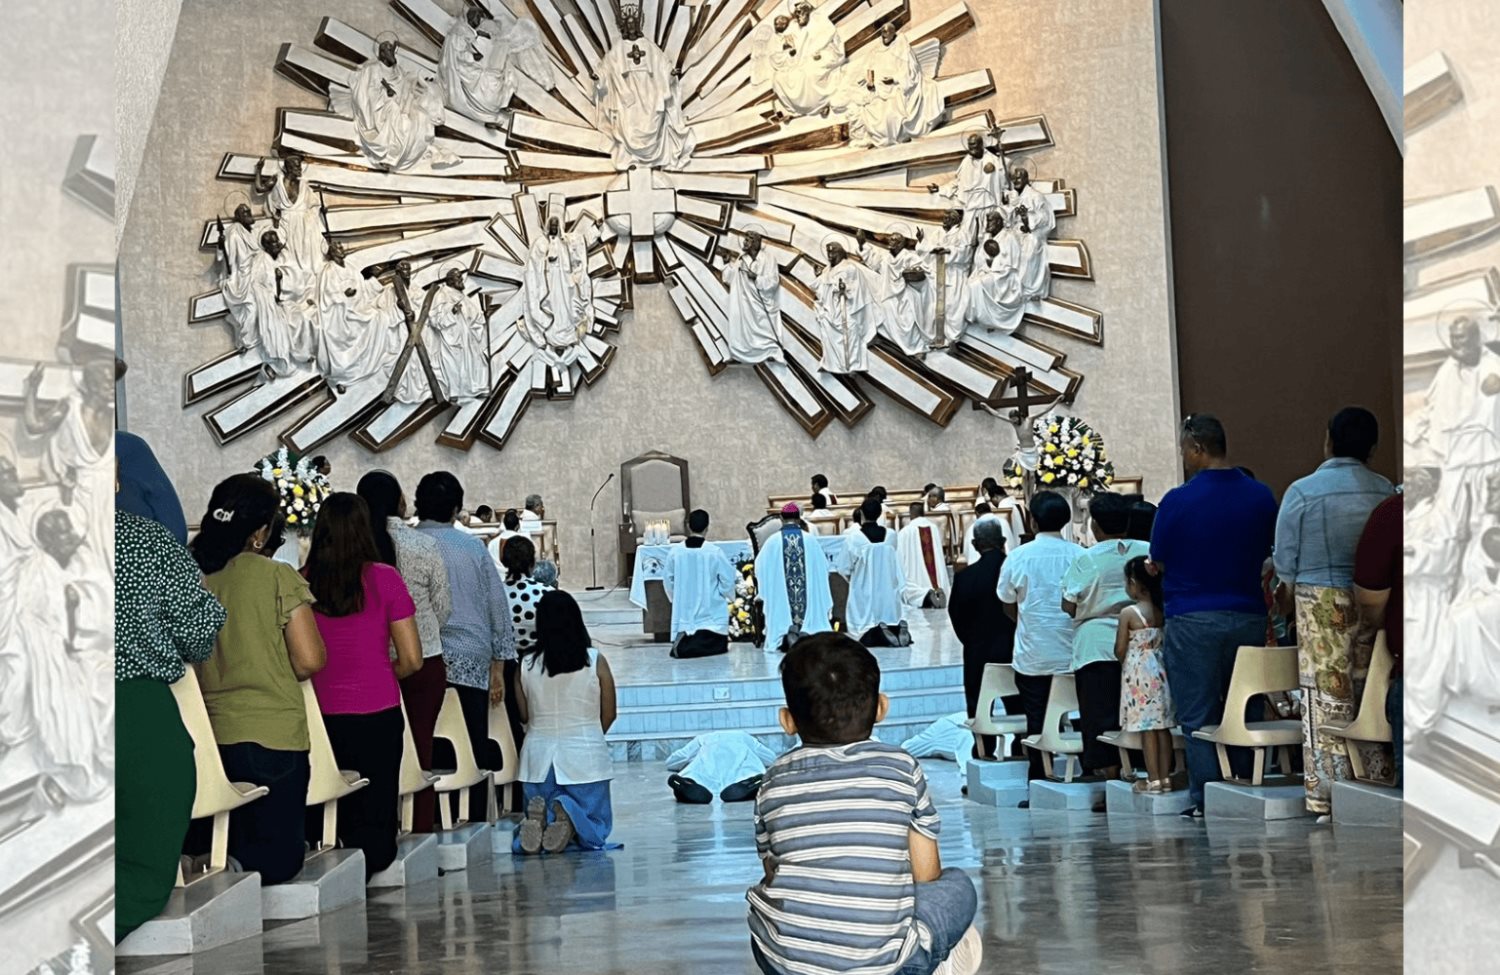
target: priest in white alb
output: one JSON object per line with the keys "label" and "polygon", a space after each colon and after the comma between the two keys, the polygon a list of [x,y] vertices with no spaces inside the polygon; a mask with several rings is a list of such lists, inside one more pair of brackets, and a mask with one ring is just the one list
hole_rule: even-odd
{"label": "priest in white alb", "polygon": [[914,502],[910,507],[908,523],[898,533],[897,545],[904,582],[902,600],[909,608],[945,608],[951,585],[946,561],[943,529],[935,522],[926,516],[923,502]]}
{"label": "priest in white alb", "polygon": [[877,335],[883,320],[880,304],[881,279],[872,270],[848,255],[842,243],[834,239],[826,245],[828,265],[817,278],[814,311],[822,345],[821,370],[836,374],[867,371],[869,363],[869,345]]}
{"label": "priest in white alb", "polygon": [[762,234],[756,230],[748,230],[743,236],[743,249],[741,254],[726,261],[722,272],[728,291],[725,338],[731,361],[750,364],[771,360],[784,361],[784,355],[780,342],[780,271],[774,255],[764,246]]}
{"label": "priest in white alb", "polygon": [[765,616],[764,647],[767,651],[784,651],[803,636],[830,631],[833,606],[829,582],[829,564],[816,538],[800,527],[800,508],[792,502],[781,508],[782,527],[760,549],[755,561],[755,577]]}
{"label": "priest in white alb", "polygon": [[618,21],[621,38],[609,48],[593,77],[598,127],[612,142],[611,158],[618,171],[637,165],[673,170],[681,170],[691,156],[697,142],[683,115],[678,70],[657,45],[642,33],[642,11],[638,4],[621,6]]}
{"label": "priest in white alb", "polygon": [[398,62],[395,39],[384,37],[379,41],[376,58],[368,60],[350,74],[348,92],[336,89],[330,100],[334,110],[352,115],[357,136],[364,154],[376,168],[391,171],[408,170],[425,159],[434,168],[458,164],[459,156],[435,145],[435,128],[443,121],[445,113],[442,91],[435,79],[425,79]]}
{"label": "priest in white alb", "polygon": [[857,530],[848,535],[836,569],[850,581],[845,611],[847,632],[867,646],[905,646],[910,644],[902,598],[905,582],[896,543],[896,533],[881,526],[881,502],[876,497],[866,497],[860,508],[861,522]]}
{"label": "priest in white alb", "polygon": [[592,322],[592,283],[588,273],[587,245],[581,234],[572,232],[564,233],[558,216],[550,216],[546,224],[546,232],[533,240],[527,255],[524,270],[525,304],[523,312],[524,331],[532,343],[547,353],[555,362],[569,364],[577,359],[577,346]]}
{"label": "priest in white alb", "polygon": [[698,508],[689,514],[687,524],[689,535],[683,543],[670,549],[662,581],[665,592],[672,605],[671,637],[673,642],[671,657],[692,658],[726,653],[728,648],[728,615],[737,576],[735,568],[717,546],[707,544],[706,537],[710,519],[706,511]]}
{"label": "priest in white alb", "polygon": [[431,334],[434,365],[444,385],[445,396],[448,401],[461,404],[487,396],[490,391],[486,322],[478,297],[464,292],[464,269],[460,263],[448,267],[430,311],[427,328]]}

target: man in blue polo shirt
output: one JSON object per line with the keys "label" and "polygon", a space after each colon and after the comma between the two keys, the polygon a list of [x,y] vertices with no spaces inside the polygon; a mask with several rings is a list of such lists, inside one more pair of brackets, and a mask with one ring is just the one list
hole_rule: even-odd
{"label": "man in blue polo shirt", "polygon": [[[1151,559],[1162,571],[1165,606],[1164,655],[1170,689],[1186,742],[1191,805],[1182,815],[1201,819],[1205,784],[1221,778],[1214,745],[1191,737],[1194,730],[1220,722],[1238,647],[1264,644],[1267,614],[1261,580],[1264,563],[1271,554],[1278,506],[1269,488],[1233,466],[1227,459],[1227,439],[1221,421],[1209,414],[1191,414],[1182,425],[1180,445],[1188,482],[1166,493],[1157,512],[1151,539]],[[1236,775],[1249,775],[1249,755],[1232,749],[1231,760]]]}

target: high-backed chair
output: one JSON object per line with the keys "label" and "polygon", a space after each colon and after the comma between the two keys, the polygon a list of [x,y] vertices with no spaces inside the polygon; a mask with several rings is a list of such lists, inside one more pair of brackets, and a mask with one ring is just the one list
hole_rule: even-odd
{"label": "high-backed chair", "polygon": [[[456,768],[449,770],[433,770],[438,777],[434,785],[438,798],[442,826],[446,831],[470,821],[470,788],[485,782],[487,786],[487,820],[492,823],[496,807],[493,781],[487,771],[479,768],[463,716],[462,708],[456,690],[450,687],[446,690],[433,737],[448,740],[453,750]],[[456,819],[448,795],[458,792],[458,814]]]}
{"label": "high-backed chair", "polygon": [[1064,725],[1079,707],[1074,675],[1070,674],[1053,675],[1042,732],[1023,739],[1023,745],[1039,752],[1046,776],[1055,779],[1054,756],[1064,757],[1064,770],[1062,781],[1071,783],[1077,770],[1081,770],[1080,759],[1083,749],[1081,732],[1064,730]]}
{"label": "high-backed chair", "polygon": [[1234,778],[1227,749],[1233,746],[1253,749],[1254,763],[1250,785],[1258,786],[1263,783],[1266,753],[1270,749],[1277,749],[1282,772],[1291,776],[1290,748],[1302,743],[1302,723],[1294,718],[1251,722],[1245,719],[1247,705],[1253,697],[1269,693],[1297,689],[1299,682],[1297,647],[1246,647],[1238,649],[1225,704],[1222,724],[1205,726],[1193,732],[1194,738],[1215,743],[1222,777],[1228,781],[1241,781]]}
{"label": "high-backed chair", "polygon": [[989,663],[984,666],[974,717],[966,724],[977,734],[994,736],[1015,735],[1024,735],[1026,731],[1026,720],[1024,715],[1013,715],[1003,712],[998,717],[993,714],[994,705],[1002,698],[1018,694],[1013,666],[1009,664]]}
{"label": "high-backed chair", "polygon": [[401,829],[402,833],[411,833],[414,823],[415,796],[425,790],[433,787],[438,778],[435,774],[422,769],[411,730],[409,719],[403,700],[401,704],[403,719],[403,751],[398,780],[398,794]]}
{"label": "high-backed chair", "polygon": [[782,522],[780,514],[772,514],[763,517],[757,521],[746,524],[746,529],[751,542],[753,555],[758,555],[760,550],[770,538],[774,537],[781,530]]}
{"label": "high-backed chair", "polygon": [[1357,744],[1363,742],[1389,743],[1392,739],[1392,730],[1386,716],[1385,703],[1389,689],[1394,661],[1387,644],[1385,631],[1381,631],[1377,636],[1357,714],[1349,722],[1327,722],[1322,727],[1326,734],[1346,740],[1352,775],[1359,781],[1369,781]]}
{"label": "high-backed chair", "polygon": [[314,851],[319,852],[336,847],[338,800],[368,785],[370,781],[354,772],[339,769],[311,681],[303,681],[302,685],[309,733],[309,785],[306,806],[311,807],[322,806],[323,828],[320,840],[314,844]]}
{"label": "high-backed chair", "polygon": [[[195,670],[189,665],[183,677],[171,686],[184,725],[194,744],[196,783],[192,819],[212,817],[212,837],[208,865],[204,877],[226,869],[230,812],[270,793],[268,787],[247,783],[230,781],[224,768]],[[179,870],[178,884],[183,884],[183,879]]]}
{"label": "high-backed chair", "polygon": [[686,536],[686,517],[690,507],[688,463],[684,460],[659,451],[650,451],[620,465],[622,518],[618,528],[622,580],[633,571],[633,561],[636,550],[641,544],[647,523],[659,521],[668,521],[671,536]]}
{"label": "high-backed chair", "polygon": [[511,808],[512,793],[519,780],[519,763],[518,752],[509,719],[506,700],[490,707],[489,716],[488,738],[496,742],[500,750],[502,768],[491,773],[491,785],[505,800],[505,808]]}

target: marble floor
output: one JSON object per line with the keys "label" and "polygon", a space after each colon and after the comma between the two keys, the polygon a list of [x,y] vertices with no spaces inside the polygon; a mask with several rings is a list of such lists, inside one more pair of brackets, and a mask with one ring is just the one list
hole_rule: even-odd
{"label": "marble floor", "polygon": [[[1317,826],[1308,821],[1236,824],[988,808],[961,798],[954,764],[926,762],[943,820],[941,849],[945,865],[965,868],[979,886],[986,973],[1149,973],[1232,975],[1251,972],[1370,975],[1402,970],[1401,836],[1398,830]],[[122,959],[121,975],[375,973],[554,975],[749,975],[755,971],[747,945],[743,891],[759,877],[748,805],[684,807],[671,802],[660,763],[620,765],[615,808],[617,851],[538,860],[501,857],[490,867],[447,875],[425,886],[378,895],[363,906],[271,928],[262,937],[186,959]]]}

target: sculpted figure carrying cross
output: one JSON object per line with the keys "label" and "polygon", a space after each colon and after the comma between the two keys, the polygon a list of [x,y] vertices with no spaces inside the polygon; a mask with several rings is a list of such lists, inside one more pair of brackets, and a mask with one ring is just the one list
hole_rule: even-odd
{"label": "sculpted figure carrying cross", "polygon": [[[408,289],[412,274],[410,262],[403,259],[398,265],[393,283],[398,307],[405,320],[408,333],[405,344],[396,361],[389,382],[380,400],[387,405],[396,402],[415,405],[430,397],[440,407],[449,404],[424,341],[424,330],[429,318],[439,282],[429,285],[420,316],[414,315],[409,299]],[[418,357],[422,369],[409,380],[405,378],[413,351]]]}

